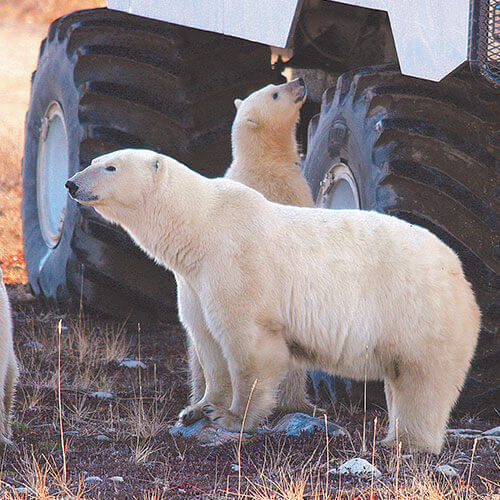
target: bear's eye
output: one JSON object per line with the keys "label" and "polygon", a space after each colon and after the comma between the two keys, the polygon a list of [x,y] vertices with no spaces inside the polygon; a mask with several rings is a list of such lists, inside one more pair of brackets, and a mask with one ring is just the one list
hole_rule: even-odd
{"label": "bear's eye", "polygon": [[272,96],[273,100],[277,100],[279,96],[278,92],[276,92],[272,94]]}
{"label": "bear's eye", "polygon": [[112,165],[110,165],[106,167],[105,168],[106,171],[110,171],[111,172],[116,171],[116,167]]}

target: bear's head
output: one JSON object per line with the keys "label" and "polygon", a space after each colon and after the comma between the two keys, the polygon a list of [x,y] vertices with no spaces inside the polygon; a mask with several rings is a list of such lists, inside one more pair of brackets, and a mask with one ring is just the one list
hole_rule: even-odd
{"label": "bear's head", "polygon": [[253,93],[244,100],[237,99],[233,102],[238,110],[233,124],[233,132],[237,130],[252,130],[272,133],[287,132],[293,129],[299,118],[299,113],[306,97],[306,88],[303,78],[297,78],[287,83],[279,85],[271,84]]}
{"label": "bear's head", "polygon": [[65,184],[71,197],[82,205],[92,206],[105,217],[113,220],[113,212],[129,208],[134,209],[142,205],[158,184],[169,158],[150,150],[132,149],[123,149],[95,158],[88,167],[72,176]]}

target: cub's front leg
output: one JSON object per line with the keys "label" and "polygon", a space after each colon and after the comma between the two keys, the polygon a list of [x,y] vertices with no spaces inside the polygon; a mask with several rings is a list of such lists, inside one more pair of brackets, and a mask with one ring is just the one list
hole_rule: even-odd
{"label": "cub's front leg", "polygon": [[[289,365],[289,353],[281,333],[259,326],[255,321],[241,322],[236,323],[232,321],[225,324],[221,330],[214,332],[218,340],[228,364],[233,392],[232,402],[230,407],[210,403],[203,406],[202,410],[207,417],[218,426],[230,431],[237,432],[241,430],[247,404],[249,401],[244,427],[244,432],[253,432],[261,420],[271,413],[275,405],[276,394],[279,384],[283,379]],[[253,393],[251,388],[256,383]]]}
{"label": "cub's front leg", "polygon": [[231,382],[227,366],[221,348],[212,335],[205,321],[202,308],[198,297],[194,291],[181,277],[176,275],[178,290],[178,302],[180,319],[186,329],[188,337],[188,349],[191,391],[190,404],[179,413],[179,421],[185,425],[190,425],[204,416],[202,407],[209,403],[220,405],[229,404],[232,396]]}

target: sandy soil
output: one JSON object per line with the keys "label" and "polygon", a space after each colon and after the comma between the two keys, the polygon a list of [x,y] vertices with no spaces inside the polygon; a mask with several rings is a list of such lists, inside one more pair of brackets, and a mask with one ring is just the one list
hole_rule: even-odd
{"label": "sandy soil", "polygon": [[22,142],[22,134],[25,114],[29,104],[30,76],[36,67],[40,43],[46,35],[48,28],[47,24],[5,23],[0,23],[0,58],[2,62],[0,69],[0,138],[9,130],[15,133],[9,137],[17,142]]}
{"label": "sandy soil", "polygon": [[0,96],[0,262],[7,283],[26,283],[26,276],[22,254],[22,233],[20,213],[21,193],[21,165],[24,134],[24,118],[29,105],[30,77],[36,67],[39,47],[47,32],[48,24],[0,23]]}

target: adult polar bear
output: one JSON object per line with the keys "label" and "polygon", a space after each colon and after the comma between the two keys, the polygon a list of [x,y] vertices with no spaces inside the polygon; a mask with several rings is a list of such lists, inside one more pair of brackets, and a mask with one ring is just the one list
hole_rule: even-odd
{"label": "adult polar bear", "polygon": [[[124,227],[140,247],[167,268],[182,276],[199,298],[207,328],[197,346],[207,371],[203,411],[216,425],[234,431],[239,430],[254,381],[258,381],[248,409],[244,430],[251,431],[274,408],[276,388],[286,373],[291,357],[307,366],[354,379],[384,379],[389,413],[389,428],[384,443],[393,444],[397,433],[405,445],[437,454],[442,447],[448,416],[464,382],[476,344],[480,325],[480,313],[472,291],[463,274],[460,261],[453,251],[427,230],[398,219],[374,212],[304,208],[274,204],[255,190],[227,179],[207,179],[168,157],[146,150],[121,150],[96,158],[89,167],[76,174],[65,184],[74,200],[93,207],[105,218]],[[229,409],[225,403],[229,387],[217,386],[218,372],[229,369],[233,397]],[[218,345],[227,363],[220,359]]]}
{"label": "adult polar bear", "polygon": [[[236,99],[235,104],[237,111],[232,128],[232,143],[233,161],[225,177],[242,183],[259,191],[270,201],[290,205],[312,207],[314,204],[310,188],[301,173],[296,134],[296,127],[306,95],[305,82],[299,78],[281,85],[269,85],[253,93],[244,100]],[[180,419],[184,424],[190,424],[202,417],[201,406],[197,404],[203,398],[205,391],[205,378],[193,338],[200,337],[196,330],[209,331],[203,317],[203,311],[196,293],[185,282],[182,276],[176,276],[178,287],[178,302],[180,318],[188,333],[189,368],[191,391],[190,399],[191,405],[181,412]],[[279,410],[290,412],[302,412],[314,414],[318,409],[307,401],[305,383],[305,369],[292,359],[286,375],[279,387],[277,394],[277,406]],[[217,381],[217,385],[225,385],[230,395],[230,385],[229,374],[225,373],[226,379]]]}
{"label": "adult polar bear", "polygon": [[18,367],[13,345],[12,324],[12,319],[9,301],[6,289],[3,280],[3,274],[0,267],[0,444],[10,444],[11,429],[10,422],[12,406],[18,375]]}

